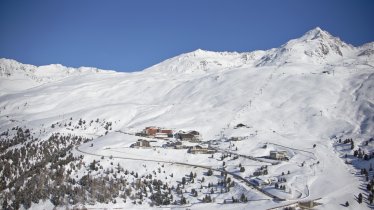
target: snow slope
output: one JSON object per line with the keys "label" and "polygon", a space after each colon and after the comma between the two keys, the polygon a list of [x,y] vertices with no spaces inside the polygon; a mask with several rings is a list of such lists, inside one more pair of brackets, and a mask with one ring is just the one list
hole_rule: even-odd
{"label": "snow slope", "polygon": [[[257,148],[252,146],[268,142],[304,149],[310,148],[314,144],[322,145],[315,153],[317,159],[324,163],[322,172],[306,180],[310,187],[310,193],[314,198],[323,197],[326,204],[325,209],[340,209],[340,204],[352,197],[352,191],[357,194],[360,182],[349,171],[344,163],[334,152],[330,139],[335,136],[367,139],[374,135],[374,43],[369,43],[358,48],[348,44],[317,27],[297,39],[293,39],[280,47],[264,51],[256,51],[247,53],[215,52],[199,50],[174,57],[140,72],[132,73],[123,73],[87,68],[74,69],[58,65],[52,65],[37,67],[6,59],[0,59],[0,127],[5,130],[17,123],[36,127],[62,121],[72,117],[76,119],[82,118],[92,120],[97,118],[118,122],[113,126],[113,130],[137,131],[151,125],[187,130],[193,129],[201,132],[204,140],[217,139],[222,132],[226,135],[251,135],[250,140],[240,144],[239,151],[244,154],[256,153]],[[232,129],[240,122],[249,127],[239,131]],[[116,144],[108,138],[100,144]],[[351,209],[366,208],[363,206],[351,205]],[[320,189],[320,186],[330,184],[330,189]],[[274,169],[276,173],[284,169]],[[353,184],[345,187],[348,182]],[[186,160],[186,156],[179,159]]]}
{"label": "snow slope", "polygon": [[74,75],[79,75],[99,73],[109,73],[112,71],[106,71],[100,70],[96,68],[86,67],[81,67],[77,69],[66,67],[59,64],[53,64],[39,67],[31,65],[22,64],[14,60],[0,58],[0,76],[1,80],[0,89],[0,94],[12,93],[14,91],[18,91],[45,84],[50,82],[54,82],[67,77]]}

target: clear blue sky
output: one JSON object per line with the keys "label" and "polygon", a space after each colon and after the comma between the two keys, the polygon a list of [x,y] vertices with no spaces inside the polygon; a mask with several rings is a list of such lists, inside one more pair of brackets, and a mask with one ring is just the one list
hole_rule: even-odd
{"label": "clear blue sky", "polygon": [[310,0],[260,0],[256,1],[246,0],[147,0],[135,0],[131,1],[119,0],[107,1],[81,0],[50,0],[46,1],[34,0],[0,0],[0,57],[11,58],[27,64],[42,65],[56,63],[74,67],[89,66],[120,71],[132,71],[141,70],[171,57],[200,48],[215,51],[237,51],[242,52],[277,47],[292,38],[297,38],[309,30],[318,26],[347,42],[357,46],[374,40],[374,0]]}

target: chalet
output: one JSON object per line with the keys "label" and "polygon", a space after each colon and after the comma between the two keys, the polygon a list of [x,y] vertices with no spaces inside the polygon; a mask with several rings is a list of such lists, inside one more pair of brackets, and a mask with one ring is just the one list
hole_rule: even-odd
{"label": "chalet", "polygon": [[143,136],[153,137],[161,139],[164,139],[169,137],[173,137],[173,131],[170,129],[165,129],[153,126],[149,126],[151,127],[146,127],[142,132],[143,135],[138,135],[141,136],[145,135]]}
{"label": "chalet", "polygon": [[173,137],[173,131],[170,129],[160,129],[159,132],[160,133],[166,134],[168,138],[169,137]]}
{"label": "chalet", "polygon": [[182,141],[199,142],[200,140],[200,133],[196,131],[190,131],[186,133],[186,132],[181,131],[176,134],[176,138],[181,140]]}
{"label": "chalet", "polygon": [[182,141],[195,141],[196,139],[197,138],[193,135],[188,133],[179,133],[178,135],[178,139],[180,139]]}
{"label": "chalet", "polygon": [[146,140],[142,139],[138,139],[138,141],[130,146],[130,147],[135,148],[149,148],[150,146],[150,142]]}
{"label": "chalet", "polygon": [[156,134],[157,132],[158,134],[159,128],[154,126],[149,126],[151,127],[146,127],[143,132],[148,136],[155,136]]}
{"label": "chalet", "polygon": [[187,133],[197,136],[199,136],[201,134],[197,131],[196,131],[192,130],[194,131],[190,131]]}
{"label": "chalet", "polygon": [[193,154],[212,154],[216,152],[217,151],[211,148],[207,148],[197,145],[198,146],[193,146],[189,148],[187,152]]}
{"label": "chalet", "polygon": [[268,156],[272,159],[277,160],[288,160],[288,155],[287,151],[270,151],[270,156]]}

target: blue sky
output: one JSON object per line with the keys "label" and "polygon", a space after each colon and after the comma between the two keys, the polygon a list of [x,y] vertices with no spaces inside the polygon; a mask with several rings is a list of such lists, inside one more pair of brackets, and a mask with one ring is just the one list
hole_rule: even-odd
{"label": "blue sky", "polygon": [[233,51],[244,52],[259,49],[267,49],[280,46],[290,39],[299,37],[309,30],[318,26],[345,41],[356,46],[369,42],[374,41],[374,0],[315,0],[311,1],[297,0],[263,0],[259,1],[243,0],[190,0],[186,1],[168,0],[101,1],[87,0],[83,1],[73,0],[49,0],[42,1],[38,0],[28,1],[0,0],[0,57],[15,59],[23,63],[38,65],[57,63],[72,67],[89,66],[120,71],[137,71],[158,63],[168,58],[200,48],[215,51]]}

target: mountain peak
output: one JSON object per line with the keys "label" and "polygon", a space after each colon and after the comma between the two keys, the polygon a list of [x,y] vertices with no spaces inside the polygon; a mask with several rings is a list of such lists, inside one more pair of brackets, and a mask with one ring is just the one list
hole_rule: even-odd
{"label": "mountain peak", "polygon": [[327,32],[325,31],[319,27],[318,26],[316,27],[315,28],[308,31],[307,33],[314,33],[317,34],[315,33]]}
{"label": "mountain peak", "polygon": [[293,39],[289,41],[285,44],[280,47],[275,49],[264,56],[258,65],[279,65],[287,63],[291,63],[304,62],[309,63],[320,64],[328,62],[335,62],[342,59],[346,56],[353,55],[354,47],[344,42],[337,37],[335,37],[328,32],[323,30],[319,26],[309,31],[299,38]]}
{"label": "mountain peak", "polygon": [[224,52],[217,52],[205,50],[199,48],[199,49],[192,51],[181,55],[179,56],[194,57],[202,57],[200,58],[207,57],[212,57],[212,56],[214,57],[223,53]]}
{"label": "mountain peak", "polygon": [[[199,74],[208,72],[212,70],[221,70],[235,66],[243,65],[244,60],[246,59],[248,60],[251,59],[251,55],[245,55],[245,59],[242,54],[237,52],[228,52],[226,51],[222,52],[218,52],[203,50],[199,48],[199,49],[190,52],[184,53],[166,60],[160,63],[150,67],[145,70],[146,71],[164,72],[171,73],[169,72],[182,73],[194,73]],[[252,55],[253,57],[256,55]]]}
{"label": "mountain peak", "polygon": [[207,54],[212,53],[211,51],[207,51],[199,48],[200,49],[197,49],[188,53],[186,53],[186,55],[193,56],[203,56]]}
{"label": "mountain peak", "polygon": [[333,36],[326,31],[321,29],[320,27],[317,27],[305,33],[305,35],[301,37],[304,40],[313,40],[321,38],[322,39],[329,39],[334,38]]}
{"label": "mountain peak", "polygon": [[209,52],[200,48],[199,48],[194,51],[191,52],[198,53],[200,53]]}

